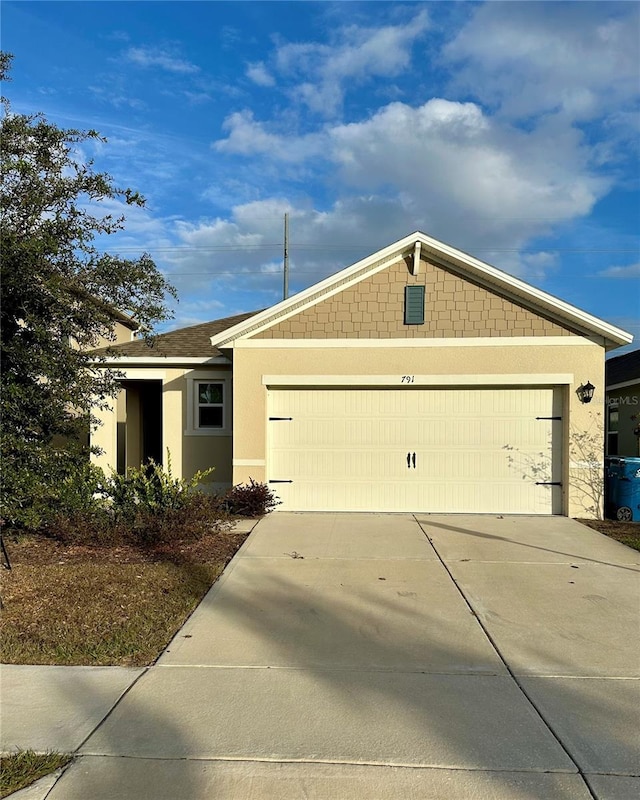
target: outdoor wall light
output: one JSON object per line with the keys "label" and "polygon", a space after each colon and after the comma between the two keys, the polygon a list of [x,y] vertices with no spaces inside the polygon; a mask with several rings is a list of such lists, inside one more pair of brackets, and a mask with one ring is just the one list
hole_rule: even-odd
{"label": "outdoor wall light", "polygon": [[593,397],[595,391],[595,387],[588,381],[586,384],[582,384],[577,388],[576,393],[581,403],[585,404],[590,403]]}

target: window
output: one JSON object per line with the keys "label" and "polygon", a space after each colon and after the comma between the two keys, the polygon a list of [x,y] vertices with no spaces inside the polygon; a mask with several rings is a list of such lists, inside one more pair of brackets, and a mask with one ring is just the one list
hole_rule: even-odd
{"label": "window", "polygon": [[200,429],[209,428],[223,429],[224,425],[224,384],[220,382],[211,383],[197,381],[197,404],[196,427]]}
{"label": "window", "polygon": [[413,285],[411,286],[405,286],[405,311],[404,320],[405,324],[424,324],[425,294],[425,287],[421,285]]}
{"label": "window", "polygon": [[229,373],[219,373],[202,371],[190,373],[187,377],[187,404],[186,435],[230,435],[231,427],[231,377]]}
{"label": "window", "polygon": [[606,446],[606,454],[610,456],[618,455],[618,440],[619,418],[619,405],[617,399],[610,399],[607,406]]}

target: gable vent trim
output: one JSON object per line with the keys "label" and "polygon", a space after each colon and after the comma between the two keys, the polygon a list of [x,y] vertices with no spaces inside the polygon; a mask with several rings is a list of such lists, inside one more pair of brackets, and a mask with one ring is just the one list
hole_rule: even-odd
{"label": "gable vent trim", "polygon": [[422,285],[412,285],[410,286],[405,286],[405,294],[404,323],[407,325],[422,325],[425,321],[425,287]]}

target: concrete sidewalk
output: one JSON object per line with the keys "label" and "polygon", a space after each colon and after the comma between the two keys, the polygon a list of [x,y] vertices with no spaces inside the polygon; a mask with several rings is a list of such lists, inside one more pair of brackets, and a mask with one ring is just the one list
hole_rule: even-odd
{"label": "concrete sidewalk", "polygon": [[3,687],[17,711],[3,718],[3,743],[20,732],[20,745],[78,750],[79,757],[52,788],[32,800],[207,798],[226,800],[393,798],[592,798],[624,800],[640,795],[638,732],[639,554],[565,518],[545,518],[276,513],[260,522],[239,553],[155,666],[145,671],[110,669],[92,682],[69,667],[58,721],[50,729],[51,745],[32,707],[33,731],[20,716],[26,700],[41,683],[43,692],[57,691],[55,668],[2,668],[30,687],[22,698]]}

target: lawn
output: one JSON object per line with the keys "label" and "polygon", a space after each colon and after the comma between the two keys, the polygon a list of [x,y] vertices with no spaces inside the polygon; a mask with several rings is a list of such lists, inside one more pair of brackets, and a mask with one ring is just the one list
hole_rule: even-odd
{"label": "lawn", "polygon": [[105,547],[67,545],[36,535],[5,539],[12,566],[12,570],[2,570],[2,618],[0,622],[0,656],[3,663],[18,664],[98,665],[140,666],[152,664],[220,574],[248,534],[222,531],[207,534],[194,541],[175,540],[169,545],[137,547],[129,545]]}
{"label": "lawn", "polygon": [[63,755],[53,752],[38,754],[29,750],[3,756],[0,771],[0,798],[3,798],[29,785],[40,778],[66,765],[71,760],[71,756]]}

